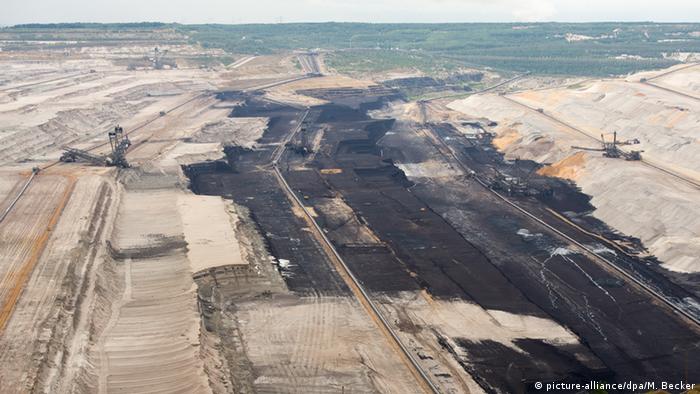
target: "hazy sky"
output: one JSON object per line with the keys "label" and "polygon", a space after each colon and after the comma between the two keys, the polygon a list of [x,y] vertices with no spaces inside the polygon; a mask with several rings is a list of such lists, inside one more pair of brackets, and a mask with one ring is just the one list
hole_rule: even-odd
{"label": "hazy sky", "polygon": [[0,25],[36,22],[107,22],[152,21],[191,23],[219,23],[351,21],[376,22],[497,22],[520,21],[669,21],[700,22],[700,0],[295,0],[113,0],[0,0]]}

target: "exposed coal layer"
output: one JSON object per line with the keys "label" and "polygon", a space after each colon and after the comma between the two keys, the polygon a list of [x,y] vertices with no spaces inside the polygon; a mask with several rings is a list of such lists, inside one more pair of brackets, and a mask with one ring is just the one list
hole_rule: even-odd
{"label": "exposed coal layer", "polygon": [[[604,224],[588,214],[596,208],[590,203],[591,197],[585,194],[572,182],[564,179],[548,177],[537,174],[542,165],[530,160],[519,160],[507,161],[491,144],[491,140],[488,136],[484,138],[468,138],[449,124],[427,124],[431,128],[453,147],[462,162],[488,180],[492,180],[500,176],[515,179],[523,184],[524,193],[520,193],[516,190],[500,190],[514,198],[523,195],[530,195],[546,206],[560,212],[565,212],[586,221],[586,227],[599,229],[605,235],[613,239],[623,240],[641,249],[641,241],[630,237],[625,237],[611,230]],[[486,133],[479,123],[469,123],[473,129]],[[499,186],[494,182],[493,187]]]}
{"label": "exposed coal layer", "polygon": [[248,208],[252,218],[259,228],[268,245],[268,249],[277,260],[281,259],[280,270],[290,290],[301,294],[348,295],[349,291],[342,280],[335,271],[315,239],[310,233],[306,222],[294,213],[284,192],[269,167],[273,153],[283,139],[294,127],[301,114],[299,110],[252,99],[243,106],[234,109],[231,116],[262,116],[271,117],[268,126],[259,142],[259,148],[254,150],[231,147],[226,148],[228,165],[219,162],[215,164],[189,166],[184,169],[191,181],[191,187],[194,192],[200,194],[222,196]]}
{"label": "exposed coal layer", "polygon": [[[340,231],[336,231],[337,226],[334,222],[334,218],[326,215],[321,209],[315,209],[318,215],[316,219],[320,226],[327,230],[327,235],[348,265],[366,288],[374,292],[381,292],[392,293],[404,291],[416,291],[428,287],[428,283],[421,283],[421,279],[412,277],[411,268],[399,260],[385,244],[376,244],[365,245],[352,236],[346,237]],[[320,202],[324,199],[333,198],[339,195],[335,188],[325,181],[317,171],[290,171],[285,173],[285,177],[292,187],[312,205]],[[392,165],[385,168],[393,169],[393,173],[399,175],[405,180],[405,176]],[[365,222],[361,211],[354,210],[360,222]],[[350,177],[356,177],[352,173]]]}
{"label": "exposed coal layer", "polygon": [[[569,249],[555,236],[545,231],[485,190],[473,180],[465,177],[411,182],[392,162],[409,157],[417,162],[441,159],[434,146],[412,130],[401,126],[394,127],[391,134],[377,139],[376,130],[386,130],[387,121],[349,120],[351,110],[327,106],[320,118],[343,120],[327,123],[319,154],[309,163],[317,172],[299,167],[299,157],[287,157],[295,163],[285,175],[292,186],[313,206],[321,205],[328,196],[340,197],[390,250],[359,253],[356,248],[338,248],[362,283],[375,294],[423,288],[435,297],[475,302],[485,308],[554,319],[574,331],[603,364],[591,371],[561,360],[560,349],[532,346],[533,358],[544,363],[531,371],[523,371],[523,379],[543,379],[539,371],[551,371],[552,380],[560,377],[595,379],[601,376],[612,376],[616,380],[681,378],[686,359],[673,350],[679,346],[690,349],[700,343],[697,332],[680,321],[669,311],[656,305],[652,298],[588,258]],[[588,199],[567,183],[553,179],[549,185],[556,195],[572,195],[571,202],[561,208],[575,211],[589,209]],[[482,365],[501,365],[511,354],[506,352],[484,352]],[[337,246],[354,242],[330,231],[329,235]],[[328,222],[321,209],[315,209],[321,225]],[[530,196],[530,201],[544,211],[542,202]],[[700,355],[691,355],[695,360],[700,362]]]}
{"label": "exposed coal layer", "polygon": [[[308,156],[286,151],[281,164],[286,179],[308,206],[313,208],[319,222],[360,281],[375,295],[425,289],[436,298],[474,302],[487,309],[554,319],[580,336],[583,345],[572,350],[529,340],[515,343],[525,354],[494,342],[459,340],[457,345],[474,356],[477,362],[465,362],[453,348],[453,356],[486,388],[512,391],[506,360],[512,360],[521,381],[585,381],[606,377],[614,381],[683,380],[685,365],[700,365],[700,353],[691,351],[700,346],[699,334],[645,293],[588,258],[569,249],[560,240],[515,211],[468,177],[409,180],[393,162],[445,160],[425,137],[390,120],[370,120],[362,109],[332,105],[323,107],[309,128],[324,129],[319,151]],[[248,151],[237,148],[227,149],[228,166],[214,165],[190,173],[194,192],[221,195],[249,208],[275,257],[290,260],[292,266],[283,273],[288,286],[299,293],[350,294],[305,227],[306,223],[296,216],[268,166],[275,148],[294,127],[297,110],[250,100],[234,111],[233,116],[269,116],[271,120],[258,149]],[[345,226],[322,208],[339,199],[353,210],[354,217],[345,221],[367,225],[378,238],[369,242],[354,231],[341,231]],[[589,209],[588,202],[573,186],[552,181],[555,196],[571,194],[572,198],[561,198],[559,208],[579,213]],[[479,149],[461,154],[470,159],[477,172],[489,172],[498,155]],[[544,201],[537,196],[521,199],[546,214]],[[590,362],[585,366],[571,356],[585,353]],[[572,235],[586,244],[594,241],[572,231]],[[638,265],[646,262],[630,258]]]}
{"label": "exposed coal layer", "polygon": [[246,93],[242,91],[223,91],[225,92],[220,92],[216,94],[216,99],[223,101],[235,101],[244,100],[250,97],[252,93]]}
{"label": "exposed coal layer", "polygon": [[313,97],[332,102],[333,104],[357,109],[359,108],[363,109],[362,114],[363,116],[366,109],[379,105],[389,99],[398,99],[404,96],[391,89],[380,85],[376,85],[365,88],[332,88],[299,90],[297,93],[308,96]]}
{"label": "exposed coal layer", "polygon": [[[538,314],[537,310],[527,303],[517,289],[509,285],[507,281],[479,250],[467,242],[441,217],[430,210],[426,205],[407,190],[410,184],[398,168],[377,162],[375,167],[364,166],[356,169],[348,168],[348,161],[341,164],[345,172],[325,177],[332,187],[340,193],[348,204],[394,251],[395,255],[376,256],[376,268],[371,270],[356,269],[361,280],[371,290],[381,292],[388,291],[396,285],[383,279],[377,273],[391,270],[396,265],[405,267],[406,281],[416,282],[409,273],[413,273],[419,278],[422,285],[435,297],[449,299],[459,298],[475,302],[489,309],[503,309],[517,313]],[[472,281],[476,272],[482,282],[489,283],[488,287]],[[295,183],[295,187],[309,195],[305,184]],[[513,300],[506,306],[502,301],[504,297]],[[347,256],[353,260],[355,256]]]}
{"label": "exposed coal layer", "polygon": [[[523,384],[526,392],[543,392],[535,387],[535,382],[560,382],[585,384],[592,380],[601,381],[607,381],[612,377],[609,373],[589,369],[574,357],[580,350],[580,346],[573,346],[569,345],[557,346],[539,340],[521,339],[515,341],[518,350],[506,346],[500,343],[488,340],[476,342],[460,338],[455,341],[463,352],[469,353],[469,363],[467,367],[473,370],[473,374],[480,377],[480,384],[495,392],[499,389],[509,392],[523,392]],[[494,363],[494,355],[498,355],[504,362]],[[532,376],[538,377],[533,381]],[[553,370],[550,366],[557,366]]]}
{"label": "exposed coal layer", "polygon": [[[505,161],[503,156],[490,146],[466,138],[451,127],[444,125],[429,125],[452,147],[462,162],[479,174],[487,178],[496,171],[526,182],[530,195],[510,193],[509,197],[555,226],[568,235],[586,244],[610,249],[607,258],[653,287],[659,292],[687,307],[692,307],[693,303],[687,300],[700,297],[700,274],[691,274],[670,276],[654,257],[638,257],[639,253],[646,250],[639,239],[622,234],[612,229],[603,222],[589,214],[595,209],[590,203],[590,197],[581,192],[577,186],[570,181],[538,175],[535,171],[542,166],[530,160]],[[602,240],[588,235],[568,226],[561,226],[561,221],[550,212],[542,208],[549,208],[566,216],[573,222],[580,226],[615,242],[615,245],[601,244]],[[696,308],[696,314],[700,318],[700,309]],[[508,194],[505,190],[500,192]]]}
{"label": "exposed coal layer", "polygon": [[[672,350],[678,347],[691,348],[698,345],[697,333],[668,312],[659,308],[657,302],[584,256],[571,252],[549,234],[522,220],[490,198],[477,186],[465,188],[463,184],[418,184],[411,189],[436,211],[444,215],[467,239],[480,246],[499,269],[528,299],[557,321],[573,330],[615,374],[617,379],[624,377],[665,379],[669,376],[682,377],[679,370],[686,361]],[[493,354],[494,361],[507,355]]]}

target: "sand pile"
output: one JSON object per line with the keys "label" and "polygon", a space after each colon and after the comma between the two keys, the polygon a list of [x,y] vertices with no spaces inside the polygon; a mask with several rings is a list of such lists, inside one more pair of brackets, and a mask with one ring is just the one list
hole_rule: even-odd
{"label": "sand pile", "polygon": [[582,152],[577,152],[570,156],[553,164],[543,167],[537,171],[540,175],[563,178],[575,181],[579,178],[579,173],[585,165],[586,158],[586,154]]}

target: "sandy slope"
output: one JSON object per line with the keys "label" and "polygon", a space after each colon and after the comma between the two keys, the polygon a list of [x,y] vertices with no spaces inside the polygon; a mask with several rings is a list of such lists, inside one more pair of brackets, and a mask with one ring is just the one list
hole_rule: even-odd
{"label": "sandy slope", "polygon": [[[692,203],[700,198],[700,190],[661,172],[649,168],[640,163],[606,159],[596,152],[585,152],[582,160],[570,160],[573,155],[582,156],[570,146],[596,146],[596,141],[496,95],[477,95],[451,103],[449,107],[471,118],[487,118],[499,123],[492,131],[497,132],[496,145],[510,157],[535,160],[544,163],[558,163],[554,172],[573,178],[592,199],[592,203],[598,208],[593,214],[622,232],[640,238],[653,254],[657,255],[668,269],[681,272],[699,272],[700,205]],[[621,140],[638,138],[641,143],[628,148],[644,150],[643,156],[694,179],[700,179],[700,141],[697,137],[696,125],[700,120],[700,104],[689,99],[636,83],[615,80],[611,81],[594,81],[569,88],[522,92],[511,97],[536,108],[543,108],[545,112],[580,128],[592,136],[617,130]],[[691,79],[696,73],[694,67],[665,77],[676,75]]]}

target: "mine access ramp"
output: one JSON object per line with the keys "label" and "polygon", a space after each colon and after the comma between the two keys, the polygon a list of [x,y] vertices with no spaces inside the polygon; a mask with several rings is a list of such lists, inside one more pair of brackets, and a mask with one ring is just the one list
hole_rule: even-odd
{"label": "mine access ramp", "polygon": [[117,125],[114,130],[108,132],[109,142],[112,152],[108,155],[97,155],[85,150],[67,147],[64,148],[64,152],[60,158],[60,162],[75,162],[80,161],[89,163],[100,166],[114,166],[122,168],[126,168],[131,167],[126,159],[126,152],[131,145],[131,142],[121,126]]}

